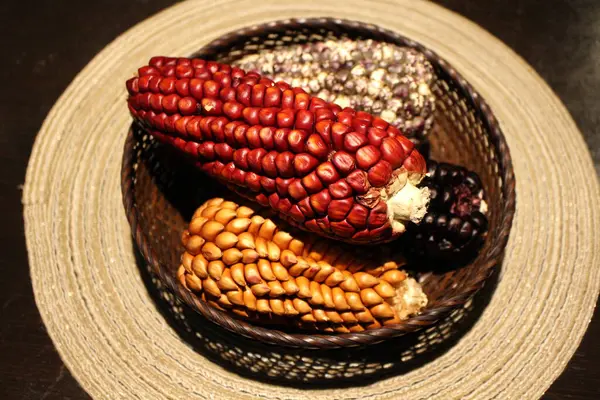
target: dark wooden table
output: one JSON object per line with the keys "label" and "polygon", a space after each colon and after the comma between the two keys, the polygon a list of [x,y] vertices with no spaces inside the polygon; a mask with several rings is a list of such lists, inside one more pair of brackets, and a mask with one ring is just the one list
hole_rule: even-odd
{"label": "dark wooden table", "polygon": [[[3,56],[0,71],[2,103],[0,110],[0,232],[2,277],[0,281],[0,399],[79,399],[88,397],[62,363],[44,328],[34,302],[29,276],[23,229],[20,186],[24,181],[25,168],[36,133],[52,105],[74,77],[95,54],[122,32],[151,15],[175,2],[171,0],[98,0],[92,1],[70,0],[28,0],[6,1],[0,3],[0,47]],[[590,147],[598,170],[600,157],[600,0],[437,0],[443,5],[477,22],[513,48],[537,70],[561,98],[574,117]],[[595,340],[600,334],[600,316],[597,311],[583,342],[565,371],[546,393],[546,399],[600,399],[600,347]]]}

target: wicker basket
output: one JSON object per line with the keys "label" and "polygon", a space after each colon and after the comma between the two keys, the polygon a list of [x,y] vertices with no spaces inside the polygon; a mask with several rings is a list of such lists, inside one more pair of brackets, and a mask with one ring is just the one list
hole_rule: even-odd
{"label": "wicker basket", "polygon": [[[327,38],[372,39],[415,48],[424,53],[434,67],[438,76],[435,127],[430,137],[432,158],[462,165],[478,173],[486,191],[490,215],[488,237],[478,257],[468,265],[446,272],[420,271],[417,276],[429,298],[429,304],[422,313],[397,325],[351,334],[309,334],[254,325],[212,308],[179,284],[175,276],[181,252],[180,235],[195,208],[204,200],[217,195],[228,195],[224,188],[172,155],[168,149],[162,148],[141,132],[131,129],[126,139],[122,170],[122,190],[124,203],[135,241],[144,259],[160,280],[184,302],[209,320],[228,330],[265,343],[303,348],[328,349],[373,344],[433,325],[464,305],[479,291],[501,261],[510,231],[515,209],[515,181],[509,150],[496,120],[487,105],[468,83],[451,67],[434,53],[415,42],[398,34],[369,24],[327,18],[278,21],[235,31],[209,44],[195,55],[208,59],[229,62],[262,49],[271,48],[275,51],[282,46]],[[198,182],[191,189],[189,182]]]}

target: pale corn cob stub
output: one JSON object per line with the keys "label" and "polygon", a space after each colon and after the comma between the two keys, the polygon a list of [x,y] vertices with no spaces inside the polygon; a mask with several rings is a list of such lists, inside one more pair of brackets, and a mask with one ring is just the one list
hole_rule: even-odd
{"label": "pale corn cob stub", "polygon": [[[373,257],[360,257],[349,245],[337,243],[287,227],[284,222],[276,222],[257,214],[258,208],[240,205],[218,197],[206,202],[195,212],[189,225],[181,236],[185,251],[182,255],[178,275],[181,284],[198,295],[210,305],[243,318],[262,323],[287,325],[309,330],[328,332],[356,332],[398,323],[420,311],[427,303],[427,299],[419,284],[400,269],[406,261],[400,256],[388,256],[384,263]],[[236,255],[230,259],[226,258],[228,253]],[[247,257],[240,256],[244,251]]]}

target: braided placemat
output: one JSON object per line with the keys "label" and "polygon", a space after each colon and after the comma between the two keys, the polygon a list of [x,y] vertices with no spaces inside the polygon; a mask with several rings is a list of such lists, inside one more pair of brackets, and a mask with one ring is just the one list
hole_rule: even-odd
{"label": "braided placemat", "polygon": [[[600,287],[598,244],[600,192],[591,160],[577,128],[558,99],[529,66],[497,40],[467,20],[430,3],[419,1],[264,1],[187,1],[167,10],[133,28],[108,46],[84,69],[58,101],[42,127],[31,156],[24,193],[26,233],[34,291],[40,312],[54,343],[71,372],[92,396],[100,398],[274,398],[278,399],[323,398],[538,398],[568,363],[590,320]],[[269,383],[259,375],[275,374],[304,373],[306,382],[321,369],[334,364],[319,352],[302,354],[301,362],[287,362],[295,356],[275,347],[245,347],[212,327],[191,326],[185,312],[165,293],[161,293],[138,265],[121,200],[119,178],[123,144],[130,120],[126,107],[124,81],[152,55],[189,55],[207,42],[231,30],[266,21],[309,16],[332,16],[375,23],[417,40],[447,59],[487,100],[501,124],[512,153],[519,201],[507,252],[491,298],[471,328],[436,356],[369,383],[302,387]],[[381,365],[357,364],[365,374],[371,369],[423,358],[417,345],[407,354],[390,345],[389,362]],[[153,299],[162,294],[173,309],[159,309]],[[337,358],[335,367],[342,366],[349,374],[356,365]],[[184,330],[175,329],[170,314],[179,315]]]}

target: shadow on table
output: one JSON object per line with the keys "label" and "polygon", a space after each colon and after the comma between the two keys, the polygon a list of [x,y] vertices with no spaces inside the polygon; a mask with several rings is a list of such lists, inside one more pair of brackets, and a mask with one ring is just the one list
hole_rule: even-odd
{"label": "shadow on table", "polygon": [[150,272],[143,259],[136,250],[137,262],[145,285],[157,308],[181,338],[200,354],[225,368],[242,376],[269,383],[306,389],[337,388],[366,385],[382,378],[405,374],[434,360],[447,352],[471,329],[489,302],[497,284],[499,269],[490,277],[482,291],[465,307],[456,311],[432,328],[364,348],[325,350],[304,350],[268,345],[231,333],[212,323],[178,300]]}

